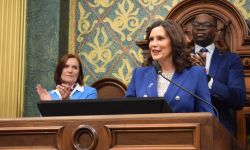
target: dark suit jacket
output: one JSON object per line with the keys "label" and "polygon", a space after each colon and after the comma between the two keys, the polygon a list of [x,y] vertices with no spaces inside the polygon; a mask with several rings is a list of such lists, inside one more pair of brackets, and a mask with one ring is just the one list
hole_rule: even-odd
{"label": "dark suit jacket", "polygon": [[209,70],[209,74],[213,79],[212,89],[210,89],[211,96],[212,98],[212,102],[217,108],[219,112],[220,120],[224,126],[228,129],[234,134],[235,132],[235,117],[231,115],[235,114],[234,110],[236,109],[240,109],[243,107],[245,100],[246,93],[245,88],[245,83],[244,76],[243,67],[240,61],[240,57],[237,55],[233,53],[227,52],[222,52],[216,49],[215,49],[214,53],[213,53]]}
{"label": "dark suit jacket", "polygon": [[[134,69],[131,81],[128,87],[126,94],[127,97],[158,97],[157,86],[157,74],[153,66],[148,67],[142,67]],[[172,84],[170,84],[164,96],[165,100],[170,106],[174,112],[196,112],[194,111],[203,112],[211,112],[213,115],[214,113],[213,109],[209,105],[198,100],[195,97]],[[209,103],[211,103],[211,99],[207,83],[207,80],[204,67],[195,66],[185,70],[179,73],[175,72],[173,76],[172,80],[183,87],[196,94],[205,100]],[[180,99],[178,101],[177,95]]]}

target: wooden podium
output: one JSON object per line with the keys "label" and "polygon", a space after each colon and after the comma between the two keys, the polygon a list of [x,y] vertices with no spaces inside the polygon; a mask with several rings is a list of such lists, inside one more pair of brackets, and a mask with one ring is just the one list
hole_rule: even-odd
{"label": "wooden podium", "polygon": [[0,149],[37,149],[41,150],[46,149],[52,149],[69,150],[73,149],[82,150],[84,149],[89,150],[144,150],[196,150],[234,150],[241,149],[238,145],[234,137],[209,113],[171,113],[167,114],[150,114],[116,115],[81,116],[57,117],[41,117],[31,118],[9,119],[0,119]]}

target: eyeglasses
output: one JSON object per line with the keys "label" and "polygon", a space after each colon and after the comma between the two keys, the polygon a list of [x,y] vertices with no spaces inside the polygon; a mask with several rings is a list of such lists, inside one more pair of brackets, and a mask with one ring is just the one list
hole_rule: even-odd
{"label": "eyeglasses", "polygon": [[196,22],[192,22],[192,26],[195,28],[209,29],[210,28],[216,26],[213,24],[208,22],[202,23]]}

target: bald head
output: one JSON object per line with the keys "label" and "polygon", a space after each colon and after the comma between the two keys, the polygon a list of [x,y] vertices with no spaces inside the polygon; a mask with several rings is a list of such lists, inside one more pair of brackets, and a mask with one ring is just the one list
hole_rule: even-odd
{"label": "bald head", "polygon": [[208,14],[200,14],[196,16],[194,21],[197,20],[203,22],[208,22],[212,24],[216,27],[217,25],[217,20],[212,16]]}
{"label": "bald head", "polygon": [[215,38],[217,29],[216,28],[217,23],[216,19],[212,16],[208,14],[200,14],[196,16],[192,24],[193,26],[192,31],[194,42],[199,45],[203,47],[205,47],[213,43],[214,39]]}

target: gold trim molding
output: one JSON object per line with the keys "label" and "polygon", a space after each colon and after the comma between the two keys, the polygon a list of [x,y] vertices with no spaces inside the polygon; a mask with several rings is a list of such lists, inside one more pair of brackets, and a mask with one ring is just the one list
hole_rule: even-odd
{"label": "gold trim molding", "polygon": [[1,81],[0,85],[1,89],[0,92],[0,118],[13,117],[22,117],[23,113],[24,86],[24,71],[25,49],[25,37],[26,29],[25,31],[26,19],[26,0],[0,0],[0,71],[1,69],[0,77]]}
{"label": "gold trim molding", "polygon": [[69,39],[68,44],[69,42],[68,48],[68,52],[71,53],[76,53],[75,44],[75,30],[76,22],[75,18],[76,14],[75,15],[76,11],[75,13],[76,7],[76,0],[70,0],[70,5],[69,20],[69,36],[68,41]]}

